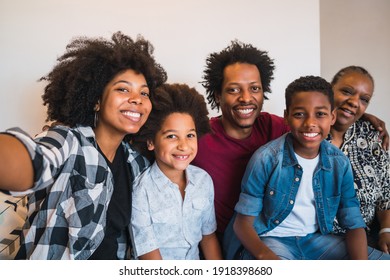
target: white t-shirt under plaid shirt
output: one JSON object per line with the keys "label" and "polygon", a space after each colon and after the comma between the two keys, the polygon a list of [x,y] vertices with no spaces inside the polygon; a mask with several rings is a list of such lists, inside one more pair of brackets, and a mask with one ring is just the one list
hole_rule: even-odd
{"label": "white t-shirt under plaid shirt", "polygon": [[[88,259],[100,244],[103,239],[107,208],[113,192],[113,179],[112,174],[104,158],[98,151],[94,133],[91,127],[84,127],[80,126],[73,128],[57,126],[41,134],[34,140],[18,128],[5,131],[21,140],[28,150],[32,159],[35,176],[33,187],[25,192],[8,192],[13,195],[29,194],[29,216],[23,230],[21,248],[17,257],[29,259]],[[132,149],[128,143],[122,142],[130,171],[135,179],[149,164],[147,160]],[[121,236],[118,240],[118,251],[117,255],[120,260],[125,258],[130,241],[127,236]],[[132,182],[129,182],[129,188],[132,188]]]}

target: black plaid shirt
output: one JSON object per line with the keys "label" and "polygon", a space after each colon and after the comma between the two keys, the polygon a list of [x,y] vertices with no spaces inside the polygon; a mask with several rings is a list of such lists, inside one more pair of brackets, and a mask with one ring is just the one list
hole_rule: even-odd
{"label": "black plaid shirt", "polygon": [[[98,151],[94,133],[91,127],[80,127],[72,128],[57,126],[39,135],[34,140],[18,128],[5,131],[21,140],[27,148],[32,159],[35,173],[35,181],[33,187],[25,192],[10,192],[11,195],[29,194],[29,217],[23,229],[21,249],[18,254],[17,258],[36,259],[88,259],[103,240],[107,208],[113,192],[113,181],[112,174],[103,157]],[[149,164],[147,160],[132,149],[128,143],[123,142],[122,145],[125,150],[128,166],[134,178],[144,170]],[[121,236],[118,240],[118,259],[126,259],[130,241],[127,236]],[[128,182],[130,188],[132,182]]]}

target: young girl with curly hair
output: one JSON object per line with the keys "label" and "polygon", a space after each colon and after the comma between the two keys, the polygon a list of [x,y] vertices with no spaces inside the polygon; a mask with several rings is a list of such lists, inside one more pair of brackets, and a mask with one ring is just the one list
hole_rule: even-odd
{"label": "young girl with curly hair", "polygon": [[[182,260],[203,258],[208,259],[221,259],[221,251],[215,234],[216,224],[214,205],[214,191],[212,179],[205,171],[190,164],[196,155],[198,139],[209,131],[208,112],[203,96],[194,89],[184,84],[165,84],[156,90],[157,94],[153,100],[153,110],[147,122],[135,139],[142,149],[152,151],[151,157],[154,162],[137,180],[134,185],[132,211],[132,223],[135,246],[135,255],[140,259],[177,259]],[[203,255],[199,254],[199,244]]]}

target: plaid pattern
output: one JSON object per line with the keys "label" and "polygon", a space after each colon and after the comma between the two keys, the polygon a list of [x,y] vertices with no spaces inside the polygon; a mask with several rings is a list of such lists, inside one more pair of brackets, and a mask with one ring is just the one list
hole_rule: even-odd
{"label": "plaid pattern", "polygon": [[[8,192],[12,195],[29,194],[29,209],[28,218],[23,228],[21,249],[16,257],[30,259],[88,259],[100,244],[103,239],[107,208],[113,192],[113,176],[103,157],[98,151],[93,130],[89,127],[80,127],[72,128],[57,126],[46,131],[39,135],[33,140],[25,133],[18,129],[7,130],[7,133],[12,134],[24,143],[31,156],[35,173],[35,181],[32,188],[24,192]],[[129,166],[134,178],[144,170],[149,164],[147,160],[130,148],[128,143],[122,143]],[[126,255],[130,242],[125,236],[118,238],[118,259],[125,259]]]}
{"label": "plaid pattern", "polygon": [[10,196],[0,192],[0,260],[13,259],[20,247],[20,236],[22,229],[23,224],[24,224],[27,217],[27,196],[17,197]]}

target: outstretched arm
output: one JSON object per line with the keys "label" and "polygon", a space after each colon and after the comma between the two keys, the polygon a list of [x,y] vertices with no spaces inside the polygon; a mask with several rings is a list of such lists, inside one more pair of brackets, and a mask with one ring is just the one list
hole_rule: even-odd
{"label": "outstretched arm", "polygon": [[209,235],[203,235],[200,245],[203,253],[206,260],[222,260],[222,255],[220,246],[217,238],[215,233],[213,233]]}
{"label": "outstretched arm", "polygon": [[4,134],[0,134],[0,189],[4,190],[17,191],[25,191],[33,186],[34,178],[34,173],[33,168],[32,161],[28,152],[25,146],[16,138],[10,135]]}
{"label": "outstretched arm", "polygon": [[389,134],[386,128],[385,122],[375,116],[371,114],[366,113],[361,117],[365,120],[369,121],[375,128],[377,130],[380,132],[380,137],[382,140],[382,147],[387,151],[389,148]]}
{"label": "outstretched arm", "polygon": [[276,254],[263,243],[260,239],[253,226],[253,224],[255,217],[253,216],[249,216],[243,215],[238,213],[235,221],[233,227],[234,231],[241,242],[244,246],[256,259],[263,260],[275,260],[280,259]]}

